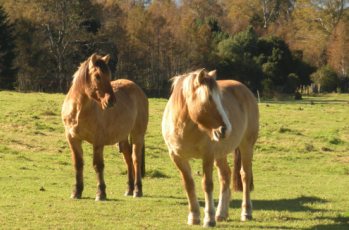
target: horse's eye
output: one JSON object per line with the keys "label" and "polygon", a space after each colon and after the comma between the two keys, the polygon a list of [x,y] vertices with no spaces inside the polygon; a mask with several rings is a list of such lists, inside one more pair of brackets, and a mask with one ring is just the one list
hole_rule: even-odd
{"label": "horse's eye", "polygon": [[101,80],[101,78],[99,74],[98,73],[95,77],[96,80],[99,81]]}

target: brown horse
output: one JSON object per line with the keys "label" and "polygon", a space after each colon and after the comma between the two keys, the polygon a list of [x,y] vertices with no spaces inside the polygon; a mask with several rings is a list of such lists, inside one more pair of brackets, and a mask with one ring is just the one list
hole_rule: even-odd
{"label": "brown horse", "polygon": [[[106,200],[106,187],[103,174],[104,166],[103,152],[104,146],[119,143],[119,147],[124,156],[128,171],[128,189],[125,195],[132,195],[136,197],[142,196],[141,168],[142,162],[142,151],[144,144],[144,138],[148,122],[148,99],[140,88],[131,81],[123,79],[110,82],[111,75],[110,70],[107,64],[109,60],[109,55],[103,57],[94,54],[82,63],[74,75],[73,83],[64,101],[62,109],[62,118],[65,128],[65,134],[71,150],[72,161],[75,168],[76,178],[76,183],[71,197],[77,199],[81,198],[83,189],[83,152],[81,144],[83,140],[87,141],[93,145],[93,166],[97,175],[98,185],[96,200]],[[128,142],[130,137],[132,143]]]}
{"label": "brown horse", "polygon": [[[236,190],[243,190],[241,221],[252,219],[252,204],[250,198],[250,192],[253,188],[252,165],[253,147],[257,139],[259,127],[259,111],[254,95],[243,84],[232,80],[216,81],[216,71],[207,72],[203,69],[180,76],[175,77],[172,86],[172,94],[164,111],[162,123],[162,133],[169,150],[170,157],[180,171],[187,194],[189,206],[188,224],[200,224],[200,218],[199,205],[195,191],[195,187],[189,163],[189,158],[201,158],[203,162],[203,179],[202,184],[205,195],[205,209],[204,226],[215,226],[216,221],[222,221],[227,219],[231,193],[230,189],[231,173],[227,160],[227,155],[235,150],[236,157],[235,162],[234,185],[239,185]],[[220,191],[218,207],[216,213],[212,194],[213,188],[212,173],[214,163],[217,167],[220,181]]]}

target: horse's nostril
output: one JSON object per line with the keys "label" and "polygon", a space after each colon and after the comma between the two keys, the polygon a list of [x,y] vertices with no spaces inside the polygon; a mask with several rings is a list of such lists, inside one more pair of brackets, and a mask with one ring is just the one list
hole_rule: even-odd
{"label": "horse's nostril", "polygon": [[227,129],[225,125],[221,127],[221,131],[224,132],[226,132],[226,128]]}
{"label": "horse's nostril", "polygon": [[225,125],[223,126],[221,126],[220,129],[221,137],[224,138],[226,133],[226,129],[227,129]]}
{"label": "horse's nostril", "polygon": [[108,106],[107,104],[108,108],[113,107],[114,103],[114,101],[110,100],[108,102]]}

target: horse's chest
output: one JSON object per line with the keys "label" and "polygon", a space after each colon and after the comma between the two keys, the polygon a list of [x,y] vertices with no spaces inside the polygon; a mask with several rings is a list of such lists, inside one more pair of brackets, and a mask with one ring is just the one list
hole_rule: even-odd
{"label": "horse's chest", "polygon": [[212,141],[206,133],[195,128],[190,128],[190,130],[183,129],[180,133],[174,129],[170,133],[170,129],[165,131],[165,137],[167,145],[170,147],[172,153],[184,158],[203,158],[207,154],[213,154],[216,159],[223,157],[232,152],[237,146],[237,139],[233,134],[229,137],[218,142]]}
{"label": "horse's chest", "polygon": [[77,117],[76,117],[69,116],[65,118],[65,124],[66,130],[69,134],[71,137],[87,141],[93,143],[94,139],[95,139],[96,127],[96,123],[90,119],[86,118],[87,119],[81,119]]}

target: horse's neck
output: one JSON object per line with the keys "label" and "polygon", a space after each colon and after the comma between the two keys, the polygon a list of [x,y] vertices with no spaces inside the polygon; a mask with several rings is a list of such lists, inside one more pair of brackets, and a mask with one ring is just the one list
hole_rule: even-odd
{"label": "horse's neck", "polygon": [[72,101],[74,101],[74,104],[75,110],[81,112],[81,111],[89,109],[93,104],[93,103],[92,99],[90,99],[83,89],[78,89],[73,85],[68,93],[69,96]]}

